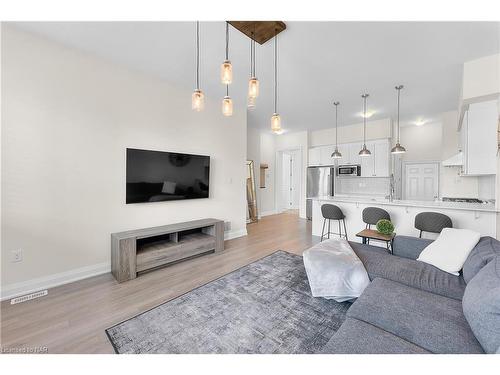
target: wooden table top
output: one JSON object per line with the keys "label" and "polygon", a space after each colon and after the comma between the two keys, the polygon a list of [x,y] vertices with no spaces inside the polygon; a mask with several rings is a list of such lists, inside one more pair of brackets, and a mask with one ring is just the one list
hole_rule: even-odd
{"label": "wooden table top", "polygon": [[392,241],[392,239],[396,236],[396,232],[389,235],[382,234],[375,230],[371,229],[365,229],[356,234],[357,237],[360,237],[372,239],[386,241]]}

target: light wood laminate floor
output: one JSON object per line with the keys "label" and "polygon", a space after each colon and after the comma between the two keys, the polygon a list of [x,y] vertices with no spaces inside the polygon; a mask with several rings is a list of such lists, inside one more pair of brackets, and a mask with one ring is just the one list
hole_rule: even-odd
{"label": "light wood laminate floor", "polygon": [[25,347],[47,347],[49,353],[113,353],[113,349],[106,336],[105,329],[113,325],[191,290],[278,250],[282,250],[300,254],[315,241],[311,235],[311,222],[298,218],[296,212],[289,212],[265,217],[257,223],[247,225],[248,236],[226,241],[224,251],[217,254],[211,254],[163,268],[143,275],[136,279],[119,284],[114,280],[111,274],[105,274],[62,286],[50,289],[48,296],[12,306],[5,300],[1,305],[1,344],[2,348]]}

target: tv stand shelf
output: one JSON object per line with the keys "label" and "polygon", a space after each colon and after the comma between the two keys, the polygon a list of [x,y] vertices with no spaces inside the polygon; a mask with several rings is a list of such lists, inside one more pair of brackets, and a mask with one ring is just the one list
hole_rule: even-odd
{"label": "tv stand shelf", "polygon": [[119,283],[136,278],[138,273],[146,271],[203,254],[221,251],[224,247],[224,222],[216,219],[204,219],[150,228],[129,231],[111,234],[111,264],[112,274]]}

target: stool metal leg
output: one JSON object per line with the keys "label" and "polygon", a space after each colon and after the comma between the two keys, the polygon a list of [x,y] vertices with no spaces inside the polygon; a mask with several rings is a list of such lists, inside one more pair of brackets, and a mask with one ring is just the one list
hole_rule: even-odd
{"label": "stool metal leg", "polygon": [[328,219],[328,239],[330,239],[330,231],[331,233],[330,227],[331,221],[332,220]]}
{"label": "stool metal leg", "polygon": [[346,227],[345,221],[346,220],[342,219],[343,222],[345,237],[347,241],[348,239]]}
{"label": "stool metal leg", "polygon": [[326,218],[324,218],[322,229],[322,232],[320,242],[322,242],[324,236],[324,232],[326,220]]}

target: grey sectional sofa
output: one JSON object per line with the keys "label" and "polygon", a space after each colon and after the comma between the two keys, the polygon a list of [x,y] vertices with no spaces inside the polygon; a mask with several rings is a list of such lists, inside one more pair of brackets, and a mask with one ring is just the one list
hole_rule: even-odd
{"label": "grey sectional sofa", "polygon": [[460,276],[451,275],[431,265],[415,260],[421,251],[432,241],[413,237],[397,236],[394,243],[394,254],[390,255],[383,248],[351,242],[354,250],[363,263],[370,277],[371,283],[349,309],[346,320],[336,333],[323,349],[322,353],[364,354],[369,353],[500,353],[500,242],[490,237],[483,237],[469,255]]}

